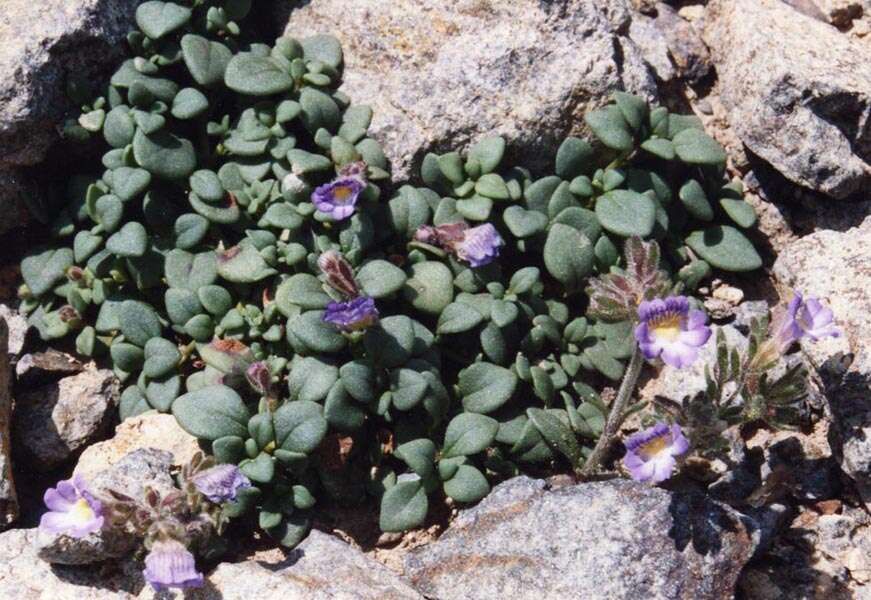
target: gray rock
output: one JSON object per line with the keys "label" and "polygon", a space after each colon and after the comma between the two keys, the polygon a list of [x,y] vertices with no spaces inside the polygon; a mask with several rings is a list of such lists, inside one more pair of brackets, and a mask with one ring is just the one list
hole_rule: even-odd
{"label": "gray rock", "polygon": [[122,42],[132,26],[135,8],[141,0],[4,0],[0,21],[0,167],[34,165],[42,160],[48,147],[57,137],[56,126],[74,103],[66,97],[66,84],[71,75],[94,81],[123,55],[126,46]]}
{"label": "gray rock", "polygon": [[62,465],[73,458],[87,446],[103,437],[109,432],[119,394],[119,382],[111,371],[91,367],[81,373],[23,393],[16,400],[13,431],[22,454],[37,470],[46,471]]}
{"label": "gray rock", "polygon": [[373,5],[369,0],[314,0],[292,11],[286,33],[300,37],[329,31],[341,40],[345,54],[344,91],[358,102],[371,104],[375,112],[370,132],[382,144],[392,164],[392,175],[397,182],[415,175],[426,152],[460,148],[486,135],[504,135],[511,151],[522,156],[525,164],[535,169],[552,163],[558,143],[569,134],[586,134],[582,114],[607,102],[612,91],[625,90],[655,98],[656,85],[636,45],[624,33],[631,19],[629,0],[518,0],[511,2],[396,0]]}
{"label": "gray rock", "polygon": [[[383,565],[333,536],[313,530],[308,537],[296,548],[280,558],[277,562],[257,559],[234,564],[226,563],[219,565],[207,578],[207,583],[202,589],[188,592],[185,600],[250,600],[254,598],[292,600],[425,600],[410,585]],[[147,588],[139,595],[139,600],[153,599],[155,595]]]}
{"label": "gray rock", "polygon": [[860,225],[843,231],[821,230],[806,236],[788,245],[780,254],[773,267],[773,274],[782,285],[822,299],[831,307],[843,336],[817,342],[803,341],[802,348],[815,365],[822,367],[822,376],[828,376],[832,359],[836,362],[840,353],[854,353],[854,359],[848,373],[834,381],[826,391],[833,415],[841,469],[856,481],[864,502],[871,508],[871,407],[867,400],[871,387],[871,348],[866,341],[871,330],[871,296],[867,293],[871,286],[871,247],[867,242],[871,233],[871,218],[867,218]]}
{"label": "gray rock", "polygon": [[675,9],[659,1],[655,6],[653,17],[642,14],[634,15],[629,28],[629,37],[640,47],[644,58],[654,70],[658,78],[666,82],[678,77],[693,81],[699,81],[711,71],[711,66],[709,52],[699,33],[691,23],[679,16]]}
{"label": "gray rock", "polygon": [[[27,334],[29,329],[26,318],[22,315],[14,308],[0,302],[0,320],[5,320],[9,330],[9,336],[7,352],[14,358],[21,354],[24,348]],[[0,188],[2,188],[2,181],[0,181]],[[5,212],[0,214],[5,216]],[[2,224],[0,224],[0,229],[2,229]]]}
{"label": "gray rock", "polygon": [[63,377],[81,372],[84,368],[83,364],[70,354],[52,349],[42,352],[24,354],[17,360],[15,367],[16,381],[17,385],[26,388],[55,381]]}
{"label": "gray rock", "polygon": [[705,346],[701,348],[698,359],[689,367],[680,369],[667,365],[663,365],[657,374],[646,383],[641,390],[642,398],[651,399],[655,396],[661,396],[679,402],[685,397],[692,397],[706,390],[705,373],[705,366],[714,367],[716,359],[716,339],[718,329],[723,332],[730,347],[735,347],[741,352],[746,351],[749,341],[735,328],[729,325],[723,326],[712,326],[712,334]]}
{"label": "gray rock", "polygon": [[25,177],[13,169],[6,169],[0,168],[0,235],[11,229],[19,227],[26,223],[29,216],[25,207],[23,197],[26,191]]}
{"label": "gray rock", "polygon": [[793,182],[836,198],[843,198],[859,190],[868,183],[871,170],[867,162],[871,156],[871,129],[864,126],[865,116],[871,109],[871,75],[865,66],[871,62],[871,46],[842,34],[832,26],[807,16],[777,0],[714,0],[708,5],[705,34],[719,78],[722,102],[728,110],[729,122],[747,147]]}
{"label": "gray rock", "polygon": [[427,597],[439,600],[510,598],[581,598],[593,600],[646,599],[731,599],[739,573],[759,542],[755,524],[732,509],[697,495],[676,493],[626,480],[582,484],[545,491],[541,483],[521,476],[500,485],[477,506],[462,512],[439,541],[411,552],[406,560],[406,571],[414,586]]}
{"label": "gray rock", "polygon": [[11,369],[7,350],[8,344],[9,330],[5,320],[0,316],[0,530],[4,529],[16,519],[19,515],[17,496],[12,473],[10,427],[12,406],[11,385]]}
{"label": "gray rock", "polygon": [[19,600],[44,600],[48,599],[69,600],[132,600],[142,587],[141,567],[130,561],[115,561],[107,563],[99,568],[52,565],[37,558],[37,529],[14,529],[0,535],[0,598]]}
{"label": "gray rock", "polygon": [[749,334],[751,325],[754,319],[760,319],[769,317],[769,310],[768,303],[762,299],[758,301],[747,301],[743,302],[737,306],[734,312],[734,320],[731,325],[740,332],[745,335]]}
{"label": "gray rock", "polygon": [[[140,501],[147,486],[165,494],[173,490],[174,485],[171,473],[173,458],[169,452],[152,448],[137,450],[128,454],[110,468],[86,478],[90,489],[98,498],[108,498],[108,490],[114,490]],[[62,534],[52,534],[40,531],[36,541],[39,558],[54,564],[75,565],[91,564],[125,556],[135,547],[138,541],[135,537],[127,533],[104,528],[81,539],[74,539]]]}

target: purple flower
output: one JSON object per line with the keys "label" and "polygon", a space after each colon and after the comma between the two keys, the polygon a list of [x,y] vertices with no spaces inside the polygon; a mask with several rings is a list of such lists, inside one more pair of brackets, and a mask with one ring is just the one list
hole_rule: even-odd
{"label": "purple flower", "polygon": [[676,463],[675,457],[685,454],[690,447],[678,424],[673,424],[670,428],[665,422],[657,422],[654,426],[631,436],[625,440],[626,453],[623,459],[623,464],[629,471],[633,480],[644,482],[650,481],[657,483],[664,481],[670,477]]}
{"label": "purple flower", "polygon": [[335,220],[342,220],[351,216],[355,211],[355,206],[360,194],[365,189],[365,184],[359,179],[355,177],[342,177],[315,189],[312,195],[312,200],[317,210],[328,215]]}
{"label": "purple flower", "polygon": [[213,503],[235,502],[237,498],[238,489],[250,488],[251,484],[249,479],[241,473],[237,466],[228,464],[221,464],[198,473],[191,478],[196,489]]}
{"label": "purple flower", "polygon": [[453,246],[455,253],[458,258],[467,262],[474,268],[486,265],[493,261],[499,254],[499,248],[504,242],[493,225],[489,223],[465,230],[462,240]]}
{"label": "purple flower", "polygon": [[331,323],[344,331],[355,331],[364,329],[369,327],[377,321],[379,314],[373,298],[362,296],[346,302],[330,302],[327,306],[323,317],[323,321]]}
{"label": "purple flower", "polygon": [[186,588],[201,587],[203,583],[203,574],[197,571],[194,557],[183,544],[175,540],[156,540],[145,560],[145,568],[143,574],[147,582],[158,592],[170,588]]}
{"label": "purple flower", "polygon": [[805,337],[811,338],[814,342],[826,337],[837,337],[841,334],[834,324],[832,310],[820,303],[818,299],[809,297],[806,301],[800,293],[795,293],[786,310],[776,317],[774,326],[775,336],[781,352],[785,351],[795,342]]}
{"label": "purple flower", "polygon": [[663,299],[641,302],[638,311],[640,322],[635,331],[635,337],[645,358],[652,359],[660,356],[665,363],[678,368],[686,367],[693,363],[698,355],[698,348],[706,343],[711,334],[710,328],[706,326],[706,315],[700,310],[690,310],[688,298],[682,296],[673,296]]}
{"label": "purple flower", "polygon": [[58,482],[57,487],[48,489],[44,495],[44,503],[50,510],[41,517],[39,528],[46,532],[54,534],[62,534],[75,538],[82,538],[101,529],[104,523],[102,504],[91,495],[83,478],[79,475],[75,475],[72,479]]}
{"label": "purple flower", "polygon": [[249,384],[255,390],[261,394],[265,395],[269,395],[271,388],[271,374],[267,363],[263,361],[258,361],[251,364],[246,371],[246,377]]}

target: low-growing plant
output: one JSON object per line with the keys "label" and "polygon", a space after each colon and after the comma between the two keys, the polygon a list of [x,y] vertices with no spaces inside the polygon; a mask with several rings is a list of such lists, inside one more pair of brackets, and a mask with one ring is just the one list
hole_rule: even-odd
{"label": "low-growing plant", "polygon": [[[272,46],[244,39],[240,25],[250,8],[250,0],[198,0],[182,3],[149,0],[137,9],[138,30],[128,37],[135,56],[122,64],[106,89],[65,131],[76,140],[102,140],[109,148],[95,172],[70,179],[67,203],[51,228],[59,244],[31,252],[22,262],[22,305],[46,341],[73,335],[78,353],[108,361],[126,386],[120,399],[122,419],[153,409],[172,413],[183,428],[200,439],[218,463],[236,465],[250,484],[223,506],[223,519],[255,515],[260,527],[288,547],[305,538],[317,496],[349,501],[368,495],[381,502],[380,528],[396,532],[421,525],[436,494],[464,504],[482,499],[494,480],[564,459],[577,473],[594,473],[624,419],[643,361],[636,338],[641,303],[695,289],[713,270],[750,271],[761,266],[759,255],[741,230],[753,227],[756,217],[737,184],[723,182],[726,155],[695,118],[676,115],[629,94],[615,93],[613,103],[585,117],[596,143],[568,137],[557,150],[554,174],[536,178],[522,167],[505,164],[506,141],[497,137],[482,138],[464,153],[428,154],[422,162],[421,186],[403,185],[388,200],[389,165],[378,143],[366,135],[373,113],[339,91],[342,49],[333,36],[281,37]],[[607,403],[601,392],[624,378],[614,402]],[[727,377],[721,367],[711,378],[713,396]]]}

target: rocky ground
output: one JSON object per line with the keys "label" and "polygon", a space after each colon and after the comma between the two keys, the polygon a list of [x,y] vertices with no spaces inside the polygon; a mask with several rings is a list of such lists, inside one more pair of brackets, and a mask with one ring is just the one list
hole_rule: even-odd
{"label": "rocky ground", "polygon": [[[715,479],[693,479],[693,470],[661,489],[618,479],[587,483],[520,478],[504,482],[477,506],[457,513],[447,506],[429,529],[403,537],[375,535],[372,515],[329,510],[310,537],[294,551],[282,552],[254,543],[211,571],[206,587],[187,598],[491,599],[498,598],[871,599],[871,346],[871,204],[866,200],[871,181],[871,0],[511,0],[310,0],[291,12],[291,2],[262,2],[261,27],[270,34],[332,31],[346,49],[345,92],[375,109],[372,130],[389,154],[396,184],[408,179],[427,152],[459,147],[483,134],[499,133],[525,164],[552,160],[558,140],[569,134],[585,135],[581,114],[605,103],[613,90],[627,90],[698,115],[729,152],[729,171],[743,180],[767,246],[766,276],[716,282],[708,287],[707,307],[730,339],[741,340],[750,317],[795,288],[828,301],[846,335],[803,350],[802,359],[813,367],[813,422],[801,431],[776,432],[756,427],[733,432],[728,459],[706,466]],[[58,168],[58,124],[73,108],[64,92],[72,74],[102,78],[118,58],[138,0],[5,0],[0,8],[0,464],[0,555],[0,598],[152,598],[133,559],[114,559],[128,550],[127,540],[88,539],[73,549],[36,535],[44,487],[74,470],[135,494],[146,481],[158,486],[198,448],[168,415],[147,414],[117,425],[118,387],[110,373],[39,345],[15,311],[16,263],[21,250],[39,236],[38,222],[26,225],[25,199],[40,212],[45,172]],[[663,370],[644,385],[643,396],[677,397],[703,385],[702,369]],[[37,555],[68,564],[50,565]]]}

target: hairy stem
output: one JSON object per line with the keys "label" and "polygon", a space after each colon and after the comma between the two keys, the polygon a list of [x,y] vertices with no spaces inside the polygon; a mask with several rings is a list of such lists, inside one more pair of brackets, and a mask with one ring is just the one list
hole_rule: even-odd
{"label": "hairy stem", "polygon": [[604,456],[616,436],[625,417],[625,412],[637,384],[643,362],[639,347],[636,345],[616,397],[611,407],[605,427],[592,452],[580,472],[581,476],[588,477],[597,471]]}

